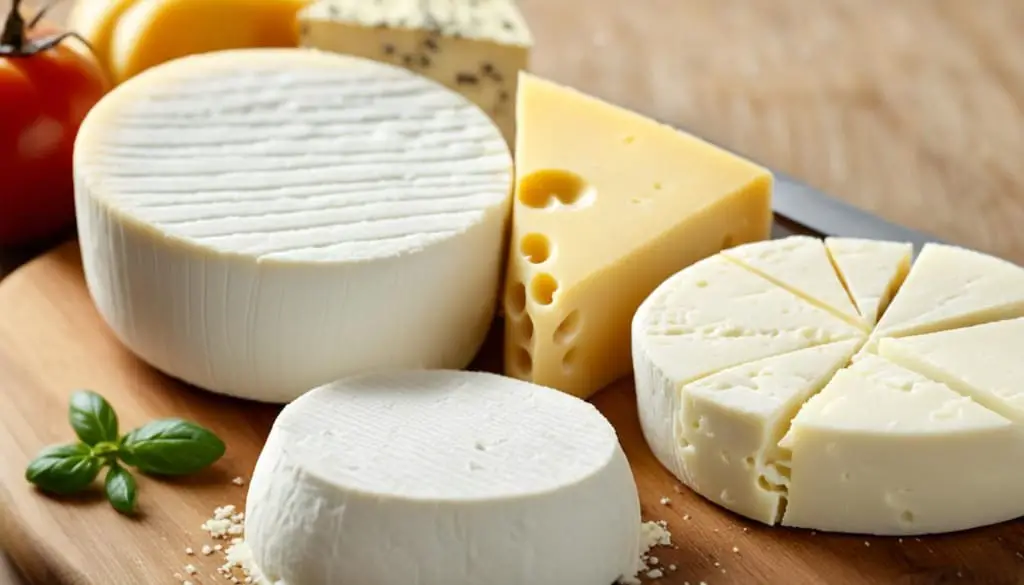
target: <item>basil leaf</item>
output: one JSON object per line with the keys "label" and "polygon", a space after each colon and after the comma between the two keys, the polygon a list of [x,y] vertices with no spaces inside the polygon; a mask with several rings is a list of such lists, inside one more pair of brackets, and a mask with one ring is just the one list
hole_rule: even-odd
{"label": "basil leaf", "polygon": [[121,448],[118,453],[123,462],[137,468],[144,473],[158,475],[183,475],[196,472],[216,462],[225,453],[225,445],[214,433],[197,424],[180,419],[173,418],[154,421],[130,432],[121,440]]}
{"label": "basil leaf", "polygon": [[82,490],[95,480],[102,466],[102,460],[93,455],[88,445],[80,443],[51,446],[43,449],[27,467],[25,476],[27,480],[45,491],[61,495],[71,494]]}
{"label": "basil leaf", "polygon": [[130,515],[135,512],[137,499],[137,484],[130,472],[115,463],[107,471],[104,488],[107,499],[116,510],[123,514]]}
{"label": "basil leaf", "polygon": [[105,441],[117,441],[119,436],[117,415],[111,405],[100,395],[92,391],[84,390],[75,392],[71,397],[69,409],[70,424],[81,441],[90,446]]}

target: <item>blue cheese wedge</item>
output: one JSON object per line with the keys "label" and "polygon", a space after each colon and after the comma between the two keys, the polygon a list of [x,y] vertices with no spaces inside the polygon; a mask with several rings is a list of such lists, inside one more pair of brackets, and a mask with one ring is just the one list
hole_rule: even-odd
{"label": "blue cheese wedge", "polygon": [[460,93],[490,115],[501,129],[509,144],[514,144],[516,90],[519,71],[527,68],[533,41],[528,26],[514,0],[320,0],[299,13],[300,39],[303,46],[359,56],[401,66],[432,79]]}

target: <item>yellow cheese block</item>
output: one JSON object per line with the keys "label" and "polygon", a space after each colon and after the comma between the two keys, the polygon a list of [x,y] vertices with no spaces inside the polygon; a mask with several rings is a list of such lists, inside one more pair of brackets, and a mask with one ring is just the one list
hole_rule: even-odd
{"label": "yellow cheese block", "polygon": [[505,374],[585,397],[631,371],[630,322],[638,306],[662,281],[684,267],[734,245],[766,239],[770,234],[772,176],[767,170],[699,139],[610,104],[523,72],[519,79],[516,146],[517,178],[504,308],[506,313]]}
{"label": "yellow cheese block", "polygon": [[84,0],[69,17],[69,26],[84,36],[90,42],[114,81],[120,83],[153,66],[186,55],[238,48],[277,47],[296,47],[299,41],[296,15],[311,0]]}

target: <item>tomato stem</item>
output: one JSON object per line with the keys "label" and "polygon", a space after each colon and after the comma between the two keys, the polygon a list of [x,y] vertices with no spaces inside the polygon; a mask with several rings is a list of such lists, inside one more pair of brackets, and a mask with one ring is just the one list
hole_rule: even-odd
{"label": "tomato stem", "polygon": [[7,50],[6,52],[20,53],[24,48],[26,37],[26,24],[21,12],[20,7],[22,0],[12,0],[11,10],[7,16],[3,30],[0,34],[0,45]]}

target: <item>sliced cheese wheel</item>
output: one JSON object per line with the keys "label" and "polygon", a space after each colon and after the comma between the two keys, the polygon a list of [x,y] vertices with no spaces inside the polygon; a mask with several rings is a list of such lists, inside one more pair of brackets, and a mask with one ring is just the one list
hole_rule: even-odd
{"label": "sliced cheese wheel", "polygon": [[942,382],[1002,415],[1024,423],[1024,319],[1013,319],[960,329],[894,339],[882,339],[879,346],[881,355],[904,366]]}
{"label": "sliced cheese wheel", "polygon": [[913,534],[961,530],[1011,519],[1024,514],[1024,471],[1018,463],[1024,458],[1024,438],[1020,426],[947,387],[875,356],[865,356],[848,369],[839,372],[828,386],[810,400],[796,417],[783,444],[792,450],[788,503],[783,520],[784,525],[839,531],[876,534]]}
{"label": "sliced cheese wheel", "polygon": [[852,339],[780,355],[728,369],[684,386],[682,390],[682,404],[678,412],[676,436],[679,446],[680,468],[690,487],[710,500],[746,516],[771,524],[777,521],[785,496],[785,477],[788,470],[778,468],[779,464],[788,465],[788,461],[780,460],[777,445],[800,406],[811,396],[821,390],[838,370],[844,367],[861,344],[860,339]]}
{"label": "sliced cheese wheel", "polygon": [[874,325],[888,306],[896,292],[904,281],[909,270],[913,249],[913,244],[853,238],[826,238],[825,244],[832,261],[857,307],[862,319],[869,325]]}
{"label": "sliced cheese wheel", "polygon": [[751,243],[723,251],[723,255],[736,261],[795,294],[853,324],[865,329],[869,326],[861,317],[836,273],[822,240],[806,236],[792,236],[785,239]]}
{"label": "sliced cheese wheel", "polygon": [[246,508],[246,538],[258,568],[272,582],[305,585],[340,583],[387,585],[479,585],[483,583],[556,583],[562,585],[607,584],[636,573],[639,555],[640,513],[636,486],[613,427],[592,405],[558,391],[491,374],[445,371],[379,373],[348,379],[313,390],[285,408],[274,424],[251,479]]}
{"label": "sliced cheese wheel", "polygon": [[208,390],[264,401],[285,402],[315,386],[361,370],[384,367],[462,368],[472,360],[493,319],[511,191],[511,156],[500,132],[484,113],[456,93],[400,68],[356,58],[297,49],[255,49],[219,52],[183,58],[152,69],[113,90],[91,111],[78,136],[74,159],[79,232],[87,284],[101,315],[127,347],[162,371]]}
{"label": "sliced cheese wheel", "polygon": [[900,337],[980,324],[992,321],[1024,316],[1024,269],[1007,261],[959,247],[936,244],[926,244],[911,269],[904,284],[879,322],[872,337]]}
{"label": "sliced cheese wheel", "polygon": [[675,416],[679,406],[678,388],[695,380],[734,366],[797,350],[838,341],[864,338],[861,330],[717,254],[681,271],[658,287],[641,305],[632,322],[632,347],[639,414],[646,439],[661,463],[678,474],[673,431]]}

